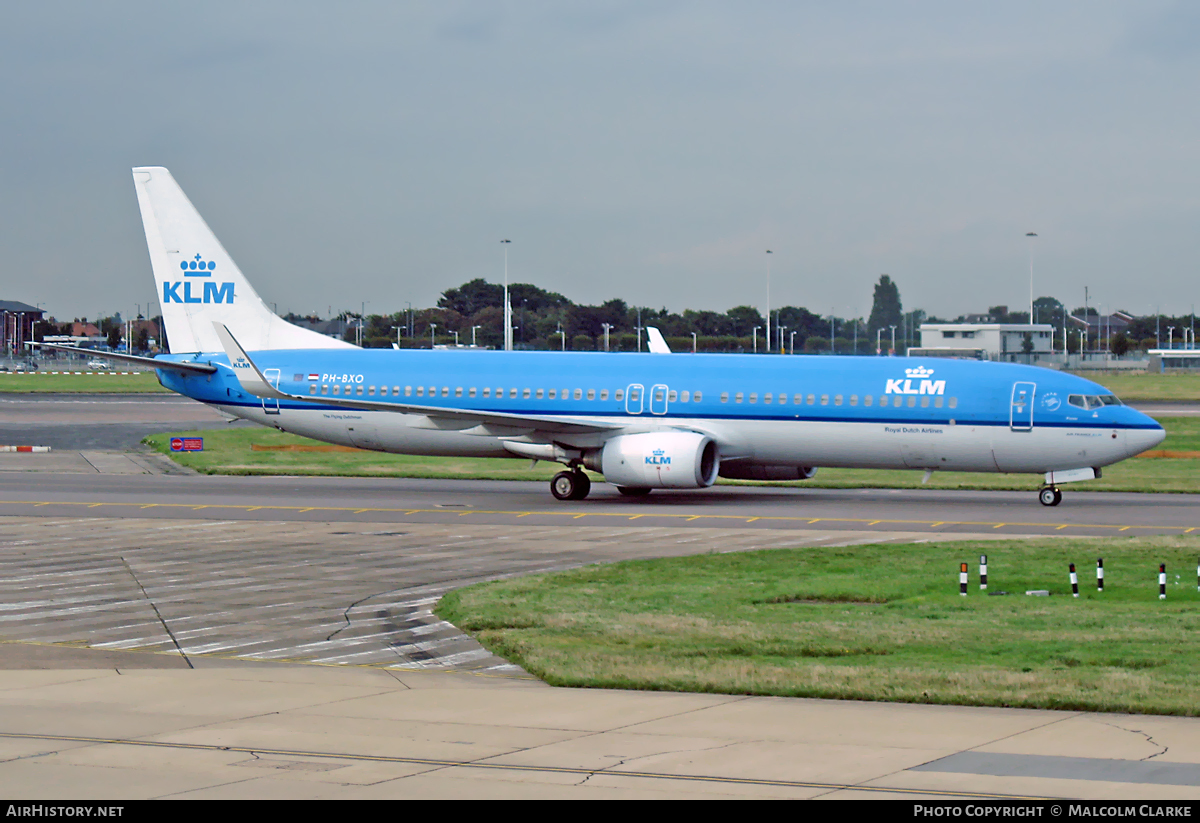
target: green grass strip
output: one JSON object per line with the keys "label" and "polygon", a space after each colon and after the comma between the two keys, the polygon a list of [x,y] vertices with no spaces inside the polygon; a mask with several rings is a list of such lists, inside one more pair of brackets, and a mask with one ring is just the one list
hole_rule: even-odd
{"label": "green grass strip", "polygon": [[[788,549],[624,562],[477,585],[450,593],[436,608],[437,615],[472,634],[487,648],[553,685],[1200,716],[1200,601],[1195,576],[1200,540],[1157,537],[1109,541],[1050,539]],[[1008,591],[1006,596],[980,594],[977,577],[979,554],[989,556],[989,592]],[[1158,601],[1158,563],[1166,562],[1170,582],[1167,601]],[[1067,576],[1070,561],[1079,568],[1081,597],[1072,598]],[[969,596],[959,596],[959,562],[970,564]],[[1104,557],[1106,591],[1095,592],[1095,561]],[[1024,595],[1034,588],[1053,592],[1048,598]]]}

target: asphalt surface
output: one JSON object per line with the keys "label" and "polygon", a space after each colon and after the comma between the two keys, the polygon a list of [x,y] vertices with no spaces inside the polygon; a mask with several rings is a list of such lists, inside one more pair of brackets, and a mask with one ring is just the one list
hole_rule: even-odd
{"label": "asphalt surface", "polygon": [[[943,799],[1059,797],[1200,799],[1200,720],[1062,712],[550,688],[485,649],[432,612],[441,594],[472,582],[626,559],[767,548],[1054,535],[1095,537],[1200,532],[1200,496],[1067,491],[1062,506],[1043,508],[1030,493],[724,487],[627,499],[600,483],[585,502],[554,501],[545,483],[345,478],[229,477],[167,474],[142,452],[122,454],[148,433],[227,426],[208,408],[176,397],[24,397],[0,396],[0,441],[38,434],[63,453],[20,455],[22,469],[0,471],[0,791],[11,798],[146,797],[811,797]],[[94,467],[92,474],[65,470],[78,461]]]}

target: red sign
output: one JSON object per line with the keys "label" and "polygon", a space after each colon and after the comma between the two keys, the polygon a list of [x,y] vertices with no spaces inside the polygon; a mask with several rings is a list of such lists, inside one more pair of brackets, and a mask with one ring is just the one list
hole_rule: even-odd
{"label": "red sign", "polygon": [[177,452],[182,451],[186,452],[191,451],[203,451],[203,438],[199,437],[175,437],[170,440],[171,450]]}

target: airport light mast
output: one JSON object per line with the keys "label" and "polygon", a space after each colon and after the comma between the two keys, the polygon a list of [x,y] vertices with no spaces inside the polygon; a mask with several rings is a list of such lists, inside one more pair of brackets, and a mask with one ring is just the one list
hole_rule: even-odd
{"label": "airport light mast", "polygon": [[504,308],[503,312],[504,318],[504,351],[510,351],[513,349],[511,308],[509,297],[507,269],[507,251],[508,245],[512,241],[508,239],[504,239],[500,241],[504,249]]}

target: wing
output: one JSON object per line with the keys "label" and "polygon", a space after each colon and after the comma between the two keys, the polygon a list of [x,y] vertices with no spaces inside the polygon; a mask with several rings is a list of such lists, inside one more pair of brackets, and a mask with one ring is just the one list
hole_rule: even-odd
{"label": "wing", "polygon": [[580,421],[568,418],[512,414],[477,410],[425,406],[394,402],[385,402],[324,396],[312,397],[284,392],[269,383],[225,325],[214,322],[214,327],[228,357],[234,373],[243,389],[255,397],[353,409],[422,415],[430,419],[430,428],[453,428],[462,429],[472,426],[481,426],[479,434],[501,436],[532,431],[561,434],[593,434],[616,431],[624,427],[615,424]]}

